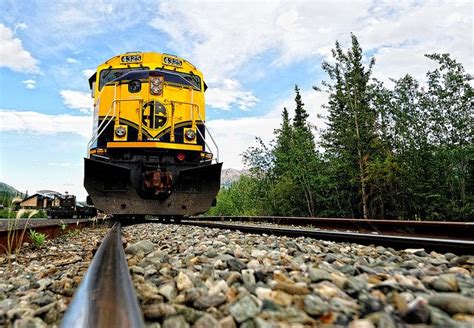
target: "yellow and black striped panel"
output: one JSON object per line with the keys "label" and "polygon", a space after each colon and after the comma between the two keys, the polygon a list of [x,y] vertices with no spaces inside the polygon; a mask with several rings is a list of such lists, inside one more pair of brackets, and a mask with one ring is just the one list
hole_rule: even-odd
{"label": "yellow and black striped panel", "polygon": [[[169,127],[164,129],[154,136],[146,128],[142,128],[142,141],[150,141],[171,142],[170,137],[171,127]],[[138,125],[134,122],[121,118],[119,120],[119,124],[128,126],[127,139],[123,141],[134,142],[138,142]],[[174,128],[175,139],[175,143],[180,144],[184,144],[184,129],[192,127],[192,121],[183,121],[176,124]],[[106,148],[107,142],[114,141],[114,124],[112,121],[99,138],[97,146]],[[196,121],[196,126],[200,133],[197,133],[197,145],[204,146],[204,142],[202,139],[201,135],[205,136],[205,128],[202,121]],[[104,119],[104,117],[99,117],[99,125]],[[113,118],[107,118],[107,120],[113,120]]]}

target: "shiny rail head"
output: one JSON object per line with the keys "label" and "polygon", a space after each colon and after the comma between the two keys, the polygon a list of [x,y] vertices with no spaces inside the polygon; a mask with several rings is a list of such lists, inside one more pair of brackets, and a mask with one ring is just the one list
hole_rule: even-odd
{"label": "shiny rail head", "polygon": [[121,240],[121,227],[118,221],[110,230],[98,249],[69,306],[61,323],[61,327],[144,327],[143,318],[131,280]]}

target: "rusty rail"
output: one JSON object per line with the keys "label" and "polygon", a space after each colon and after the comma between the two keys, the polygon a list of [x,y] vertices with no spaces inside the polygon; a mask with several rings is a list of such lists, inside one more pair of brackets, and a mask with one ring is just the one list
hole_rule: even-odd
{"label": "rusty rail", "polygon": [[120,223],[116,222],[99,247],[69,306],[61,323],[61,327],[144,327],[143,318],[131,280],[121,240],[121,230]]}

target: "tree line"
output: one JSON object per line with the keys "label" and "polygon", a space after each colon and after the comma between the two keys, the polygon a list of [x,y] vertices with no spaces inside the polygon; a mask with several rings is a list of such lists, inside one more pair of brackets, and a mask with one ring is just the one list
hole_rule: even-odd
{"label": "tree line", "polygon": [[215,215],[265,215],[437,220],[472,220],[474,216],[474,201],[473,92],[470,82],[473,78],[466,73],[462,65],[448,54],[424,55],[438,65],[426,73],[426,83],[421,83],[409,74],[393,82],[393,87],[388,87],[373,77],[374,57],[364,63],[362,48],[353,34],[351,46],[344,50],[337,41],[330,62],[323,62],[322,67],[328,78],[320,87],[314,87],[315,92],[326,92],[329,100],[324,106],[328,113],[326,128],[318,129],[310,123],[298,86],[295,86],[295,106],[292,119],[287,108],[283,108],[281,126],[274,131],[274,140],[267,145],[257,138],[258,145],[248,149],[243,155],[243,160],[250,173],[242,176],[228,188],[221,189],[217,204],[209,213]]}

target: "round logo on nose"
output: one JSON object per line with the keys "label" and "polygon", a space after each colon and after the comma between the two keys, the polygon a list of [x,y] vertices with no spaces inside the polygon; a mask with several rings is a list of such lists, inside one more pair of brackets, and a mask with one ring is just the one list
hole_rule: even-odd
{"label": "round logo on nose", "polygon": [[159,102],[153,101],[145,104],[143,107],[142,123],[146,126],[151,129],[159,129],[165,125],[167,121],[167,114],[165,106]]}

